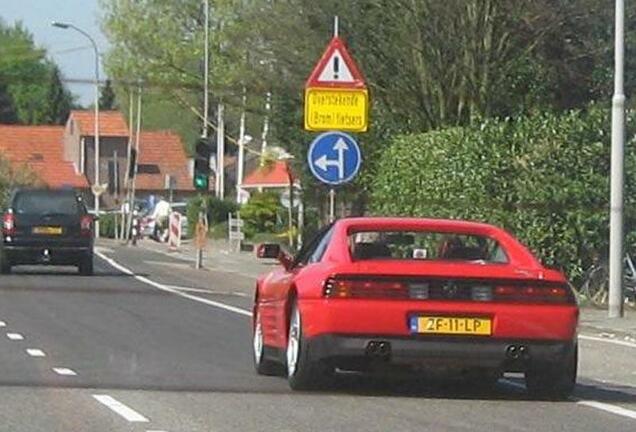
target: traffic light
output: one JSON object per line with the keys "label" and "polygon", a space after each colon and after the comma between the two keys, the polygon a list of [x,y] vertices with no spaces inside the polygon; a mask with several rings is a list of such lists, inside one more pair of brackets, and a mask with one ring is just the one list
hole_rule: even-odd
{"label": "traffic light", "polygon": [[197,142],[195,146],[194,168],[193,185],[196,190],[203,190],[207,191],[209,188],[210,164],[211,148],[209,141],[204,138],[200,138]]}

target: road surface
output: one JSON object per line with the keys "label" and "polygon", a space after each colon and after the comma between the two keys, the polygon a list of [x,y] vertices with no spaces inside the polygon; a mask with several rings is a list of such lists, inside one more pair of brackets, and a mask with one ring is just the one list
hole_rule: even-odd
{"label": "road surface", "polygon": [[256,376],[252,366],[249,310],[254,282],[254,265],[250,271],[230,256],[209,262],[213,270],[194,272],[192,263],[141,247],[127,248],[111,243],[99,248],[95,277],[76,276],[74,268],[17,267],[14,274],[0,278],[0,431],[215,431],[578,431],[636,431],[636,343],[598,339],[596,335],[582,334],[580,383],[572,400],[565,402],[536,401],[526,397],[521,380],[514,377],[501,381],[496,391],[485,394],[447,382],[372,382],[356,376],[344,377],[337,387],[318,393],[292,393],[282,378]]}

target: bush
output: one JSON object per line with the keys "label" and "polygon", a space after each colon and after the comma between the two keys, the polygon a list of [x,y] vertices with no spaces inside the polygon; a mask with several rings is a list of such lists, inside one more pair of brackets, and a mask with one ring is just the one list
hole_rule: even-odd
{"label": "bush", "polygon": [[[610,118],[607,110],[592,105],[587,111],[573,111],[558,115],[547,113],[511,120],[489,120],[473,126],[433,131],[427,133],[397,137],[384,153],[371,192],[372,212],[376,214],[455,218],[484,221],[505,227],[523,241],[548,265],[563,268],[574,280],[589,266],[597,253],[605,255],[608,246],[609,200]],[[626,156],[626,232],[636,228],[636,155],[628,152]],[[634,116],[631,112],[627,124],[629,129],[634,130]],[[628,129],[626,136],[635,136]]]}
{"label": "bush", "polygon": [[279,196],[273,192],[253,193],[249,201],[241,207],[240,212],[241,217],[245,222],[244,231],[247,238],[253,238],[256,233],[271,233],[275,232],[277,224],[279,207]]}
{"label": "bush", "polygon": [[226,222],[228,218],[228,214],[236,212],[238,210],[238,206],[235,202],[228,200],[221,200],[211,196],[206,197],[194,197],[187,201],[186,216],[188,220],[188,232],[189,236],[192,236],[196,227],[200,210],[205,202],[207,208],[207,216],[210,227],[217,224]]}
{"label": "bush", "polygon": [[108,214],[104,214],[100,215],[99,222],[99,229],[101,237],[111,238],[115,238],[115,233],[117,228],[116,221],[116,216],[113,212]]}

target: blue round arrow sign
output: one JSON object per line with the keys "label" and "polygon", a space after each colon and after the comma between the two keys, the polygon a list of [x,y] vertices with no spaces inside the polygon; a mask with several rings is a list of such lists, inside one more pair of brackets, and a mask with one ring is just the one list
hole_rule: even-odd
{"label": "blue round arrow sign", "polygon": [[355,139],[346,133],[338,132],[327,132],[320,135],[311,143],[308,154],[308,161],[309,167],[313,175],[319,180],[324,183],[332,185],[339,185],[351,181],[359,171],[362,157],[360,149]]}

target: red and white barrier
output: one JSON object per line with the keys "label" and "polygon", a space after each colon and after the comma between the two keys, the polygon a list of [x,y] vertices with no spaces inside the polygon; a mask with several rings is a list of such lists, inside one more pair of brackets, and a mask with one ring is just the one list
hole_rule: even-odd
{"label": "red and white barrier", "polygon": [[177,212],[172,212],[169,216],[169,227],[168,244],[169,250],[176,250],[180,247],[181,239],[181,219],[182,215]]}

